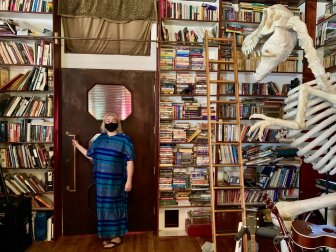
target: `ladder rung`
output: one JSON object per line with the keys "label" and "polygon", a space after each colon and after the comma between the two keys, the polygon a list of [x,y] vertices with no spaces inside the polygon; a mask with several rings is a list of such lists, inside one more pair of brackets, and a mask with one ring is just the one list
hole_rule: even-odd
{"label": "ladder rung", "polygon": [[211,141],[210,144],[213,145],[235,145],[233,146],[237,145],[237,146],[241,144],[238,142],[215,142]]}
{"label": "ladder rung", "polygon": [[229,144],[237,145],[240,143],[237,141],[211,141],[211,144],[224,144],[228,145]]}
{"label": "ladder rung", "polygon": [[243,188],[242,186],[216,186],[218,187],[213,187],[214,190],[232,190],[239,189],[239,190]]}
{"label": "ladder rung", "polygon": [[234,236],[238,233],[219,233],[214,235],[216,235],[216,237],[233,236]]}
{"label": "ladder rung", "polygon": [[240,124],[236,121],[211,121],[211,124],[226,124],[233,125],[237,125]]}
{"label": "ladder rung", "polygon": [[234,42],[234,39],[232,38],[220,38],[208,37],[207,39],[211,41],[229,41]]}
{"label": "ladder rung", "polygon": [[213,83],[228,84],[233,83],[237,83],[235,81],[225,80],[211,80],[208,82]]}
{"label": "ladder rung", "polygon": [[235,64],[235,61],[231,61],[221,60],[209,60],[209,63],[216,64]]}
{"label": "ladder rung", "polygon": [[238,102],[238,100],[232,101],[217,100],[211,100],[210,103],[214,103],[227,104],[237,104]]}
{"label": "ladder rung", "polygon": [[226,166],[231,167],[238,167],[236,166],[240,167],[242,165],[238,164],[212,164],[213,167],[228,167]]}
{"label": "ladder rung", "polygon": [[217,213],[233,212],[242,212],[245,210],[242,208],[237,208],[233,209],[215,209],[214,212]]}

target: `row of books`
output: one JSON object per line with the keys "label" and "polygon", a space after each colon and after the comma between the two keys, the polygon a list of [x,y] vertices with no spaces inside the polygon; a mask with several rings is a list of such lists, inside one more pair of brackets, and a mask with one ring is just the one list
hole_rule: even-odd
{"label": "row of books", "polygon": [[16,195],[27,194],[41,194],[46,192],[47,191],[47,187],[45,183],[40,180],[35,176],[31,174],[21,173],[16,173],[14,174],[6,174],[5,177],[5,183],[7,187],[10,191]]}
{"label": "row of books", "polygon": [[289,189],[282,189],[254,190],[245,190],[245,202],[248,203],[262,203],[266,194],[273,202],[277,202],[281,200],[295,200],[299,198],[299,189],[295,188],[291,188]]}
{"label": "row of books", "polygon": [[258,186],[259,186],[263,188],[269,187],[286,188],[294,188],[299,186],[299,175],[300,171],[297,167],[293,166],[284,166],[280,168],[277,169],[276,170],[274,166],[268,166],[268,169],[270,169],[270,175],[265,175],[265,174],[264,170],[259,176],[258,183],[259,181]]}
{"label": "row of books", "polygon": [[193,167],[185,168],[169,168],[165,167],[160,169],[159,180],[159,188],[161,191],[174,190],[187,190],[185,189],[194,190],[209,190],[209,177],[208,168],[191,168]]}
{"label": "row of books", "polygon": [[33,12],[43,12],[52,13],[53,9],[53,4],[52,0],[20,0],[22,1],[14,0],[1,0],[0,3],[0,10],[8,11],[12,11]]}
{"label": "row of books", "polygon": [[222,124],[223,120],[221,119],[219,119],[219,123],[217,133],[217,141],[222,142],[220,141],[231,142],[237,142],[239,138],[239,127],[238,125]]}
{"label": "row of books", "polygon": [[[207,104],[203,104],[199,103],[194,99],[194,101],[190,103],[189,101],[183,101],[179,102],[168,99],[160,100],[160,119],[207,119]],[[256,114],[263,114],[272,117],[278,118],[282,118],[283,114],[284,101],[277,99],[261,99],[245,99],[240,102],[239,110],[241,119],[248,119],[251,115]],[[218,112],[218,119],[236,119],[236,104],[217,104]],[[216,119],[216,111],[213,106],[211,109],[211,119],[214,120]]]}
{"label": "row of books", "polygon": [[44,169],[51,166],[51,157],[45,145],[41,144],[10,144],[5,148],[0,148],[0,161],[1,167],[6,168],[19,168]]}
{"label": "row of books", "polygon": [[293,164],[296,164],[296,160],[293,160],[296,156],[297,150],[296,148],[282,147],[264,147],[253,145],[247,145],[249,146],[244,146],[242,150],[243,160],[244,165],[248,166],[265,165],[273,163],[286,163],[287,158],[289,164],[293,161]]}
{"label": "row of books", "polygon": [[336,47],[327,47],[329,48],[324,50],[323,64],[325,68],[327,68],[332,67],[336,65]]}
{"label": "row of books", "polygon": [[265,83],[242,83],[241,85],[240,94],[243,95],[268,95],[277,96],[281,94],[277,84],[272,81]]}
{"label": "row of books", "polygon": [[8,81],[4,83],[0,86],[0,90],[3,91],[45,91],[50,89],[50,84],[52,84],[48,82],[52,81],[52,75],[53,77],[52,71],[54,70],[41,67],[34,67],[30,70],[29,70],[25,73],[20,73],[16,75]]}
{"label": "row of books", "polygon": [[204,4],[201,5],[189,4],[183,2],[181,3],[174,2],[167,0],[162,0],[160,4],[161,4],[161,16],[163,17],[175,19],[188,20],[199,20],[214,21],[218,20],[218,13],[216,5]]}
{"label": "row of books", "polygon": [[[218,118],[221,119],[236,119],[236,105],[234,104],[219,104],[217,105],[218,111]],[[241,105],[242,107],[242,104]]]}
{"label": "row of books", "polygon": [[202,145],[200,144],[196,146],[179,146],[177,147],[172,144],[168,144],[162,143],[160,146],[160,156],[159,154],[160,167],[167,167],[183,165],[195,165],[199,166],[204,165],[209,165],[208,146],[206,145]]}
{"label": "row of books", "polygon": [[197,74],[189,73],[181,73],[178,72],[174,73],[162,73],[160,76],[161,90],[161,94],[187,94],[187,89],[190,89],[188,93],[189,95],[193,94],[206,95],[206,77],[205,73],[195,73]]}
{"label": "row of books", "polygon": [[5,95],[0,102],[0,116],[11,117],[52,117],[53,113],[53,96],[48,94],[45,98],[34,96],[30,97],[18,96],[13,96]]}
{"label": "row of books", "polygon": [[176,69],[181,70],[204,70],[205,68],[204,61],[203,48],[191,48],[180,47],[176,48],[161,48],[160,55],[160,70],[172,70]]}
{"label": "row of books", "polygon": [[251,150],[249,147],[244,147],[243,150],[243,161],[244,165],[248,166],[255,165],[261,165],[268,164],[274,162],[278,160],[278,157],[274,155],[272,155],[274,151],[273,149],[269,147],[265,148],[257,148],[257,152],[251,152],[248,154],[246,154],[246,149]]}
{"label": "row of books", "polygon": [[50,65],[52,61],[52,44],[41,40],[41,42],[37,41],[32,44],[20,42],[10,41],[0,41],[0,62],[3,64],[14,64],[37,65]]}
{"label": "row of books", "polygon": [[238,149],[236,145],[226,144],[215,145],[216,152],[214,153],[218,153],[218,159],[220,164],[238,164]]}
{"label": "row of books", "polygon": [[42,194],[38,194],[31,196],[32,198],[32,205],[33,209],[46,208],[53,209],[54,207],[54,201],[47,196]]}
{"label": "row of books", "polygon": [[0,142],[53,142],[53,133],[54,127],[52,122],[41,120],[21,119],[20,122],[16,122],[0,121]]}
{"label": "row of books", "polygon": [[[246,124],[242,124],[241,126],[241,130],[240,139],[242,142],[254,142],[259,141],[259,137],[258,132],[259,134],[259,129],[256,129],[248,134],[250,129],[250,126]],[[275,129],[265,128],[263,131],[261,142],[278,142],[280,137],[279,132],[280,131],[279,129]]]}
{"label": "row of books", "polygon": [[14,34],[14,35],[16,34],[16,30],[14,22],[11,20],[1,20],[0,18],[0,36],[9,36]]}
{"label": "row of books", "polygon": [[208,32],[209,37],[216,37],[217,35],[217,26],[215,26],[211,28],[201,27],[185,27],[182,29],[178,28],[177,30],[174,26],[166,25],[162,25],[162,30],[161,36],[163,41],[176,42],[187,42],[185,43],[178,43],[181,44],[187,44],[187,45],[195,43],[202,43],[204,40],[206,32],[207,34]]}
{"label": "row of books", "polygon": [[[245,99],[240,102],[240,109],[239,107],[240,114],[240,118],[243,119],[247,119],[252,115],[257,113],[258,114],[264,114],[264,115],[273,117],[278,118],[282,118],[284,111],[283,113],[284,102],[283,100],[275,99]],[[225,117],[231,117],[229,118],[235,117],[235,105],[227,104],[224,107],[224,111],[223,113]]]}
{"label": "row of books", "polygon": [[[203,73],[181,73],[177,72],[173,73],[161,73],[160,77],[161,89],[161,94],[184,94],[183,90],[189,87],[191,91],[189,95],[207,95],[206,84],[206,75]],[[282,84],[281,91],[276,83],[272,82],[265,83],[239,83],[239,95],[264,96],[270,95],[275,96],[286,96],[288,92],[290,84]],[[221,95],[234,95],[234,84],[228,84],[224,85],[220,85],[218,92]],[[211,90],[209,94],[214,94],[217,89],[215,90]],[[213,89],[216,88],[216,85],[213,85],[209,88]],[[334,54],[332,58],[335,58]]]}
{"label": "row of books", "polygon": [[269,7],[269,5],[267,5],[260,3],[257,4],[253,3],[242,3],[238,4],[238,8],[234,8],[231,2],[223,2],[223,19],[227,21],[231,21],[252,22],[260,22],[262,18],[263,13],[263,9]]}
{"label": "row of books", "polygon": [[161,191],[160,194],[160,206],[174,205],[183,206],[210,206],[210,202],[211,198],[210,193],[208,190],[196,191],[182,191],[184,190],[176,192],[170,191]]}
{"label": "row of books", "polygon": [[336,22],[332,20],[327,21],[329,22],[325,22],[317,25],[316,30],[316,36],[315,40],[316,42],[316,46],[321,46],[334,42],[336,38]]}
{"label": "row of books", "polygon": [[[231,2],[223,2],[223,19],[229,21],[252,22],[261,22],[263,16],[263,12],[264,8],[266,8],[270,6],[269,4],[259,3],[243,2],[237,3],[239,4],[234,4]],[[304,19],[303,15],[299,8],[290,6],[291,7],[287,7],[295,16],[299,16],[302,21]],[[235,5],[237,6],[232,6]]]}
{"label": "row of books", "polygon": [[[244,195],[246,203],[262,203],[265,195],[267,195],[274,202],[278,202],[279,200],[298,199],[299,195],[299,189],[295,188],[289,189],[269,189],[265,190],[249,189],[245,190],[245,195]],[[236,189],[231,190],[220,190],[216,191],[216,204],[219,206],[223,206],[233,204],[240,204],[241,198],[240,191]]]}
{"label": "row of books", "polygon": [[[287,60],[279,64],[273,71],[274,72],[298,72],[302,71],[302,68],[300,68],[300,61],[298,60],[293,60],[287,59]],[[255,71],[260,62],[260,58],[237,58],[238,71]],[[220,68],[223,70],[233,70],[233,66],[229,65],[224,65]]]}
{"label": "row of books", "polygon": [[[194,119],[198,119],[207,120],[207,104],[204,103],[200,104],[195,98],[191,97],[183,97],[181,102],[175,101],[168,99],[161,99],[160,104],[160,119],[187,119],[185,120]],[[211,111],[211,117],[213,120],[217,117],[213,105]]]}

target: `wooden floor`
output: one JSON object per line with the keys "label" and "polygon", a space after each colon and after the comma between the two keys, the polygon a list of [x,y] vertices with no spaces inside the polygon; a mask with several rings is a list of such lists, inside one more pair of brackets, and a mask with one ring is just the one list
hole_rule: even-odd
{"label": "wooden floor", "polygon": [[33,245],[25,252],[51,252],[55,251],[70,252],[96,252],[103,251],[126,252],[175,252],[179,251],[186,252],[201,252],[201,247],[206,241],[210,241],[211,238],[187,237],[169,237],[167,238],[157,237],[154,232],[147,232],[143,233],[131,234],[124,237],[121,245],[115,248],[109,249],[104,249],[102,245],[102,241],[95,235],[69,236],[62,236],[57,241],[47,242],[34,242]]}

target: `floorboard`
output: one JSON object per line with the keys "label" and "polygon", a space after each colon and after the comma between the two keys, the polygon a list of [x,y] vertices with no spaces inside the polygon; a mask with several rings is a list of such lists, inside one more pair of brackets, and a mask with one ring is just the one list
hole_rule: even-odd
{"label": "floorboard", "polygon": [[188,252],[201,252],[201,246],[207,241],[211,241],[211,238],[189,237],[157,237],[154,232],[145,232],[143,233],[138,233],[125,236],[121,245],[112,249],[107,249],[103,248],[102,241],[95,235],[65,236],[60,237],[58,240],[50,242],[45,242],[35,241],[30,248],[27,249],[26,252],[52,252],[56,251],[69,252],[90,252],[94,251],[97,252],[101,251],[128,252],[173,252],[177,251]]}

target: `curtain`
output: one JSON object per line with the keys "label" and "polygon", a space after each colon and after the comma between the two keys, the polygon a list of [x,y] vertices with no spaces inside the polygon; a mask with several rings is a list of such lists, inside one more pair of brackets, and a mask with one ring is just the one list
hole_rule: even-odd
{"label": "curtain", "polygon": [[84,38],[82,37],[93,38],[98,38],[95,40],[85,40],[69,39],[65,40],[66,52],[73,53],[96,54],[110,54],[133,55],[149,55],[150,51],[150,42],[136,42],[100,40],[99,38],[120,39],[150,40],[151,22],[139,20],[123,24],[115,23],[105,20],[93,18],[65,18],[63,21],[63,26],[65,37]]}
{"label": "curtain", "polygon": [[[95,0],[91,1],[81,0],[64,0],[59,3],[59,13],[62,17],[63,28],[65,37],[74,38],[97,38],[93,40],[65,39],[65,48],[66,52],[77,53],[103,54],[140,55],[150,55],[150,42],[130,41],[122,41],[123,39],[136,40],[144,40],[150,41],[151,33],[151,24],[156,18],[156,1],[150,0],[133,0],[129,1],[123,0]],[[99,40],[103,38],[111,40]],[[122,40],[120,41],[110,41],[112,40]]]}

